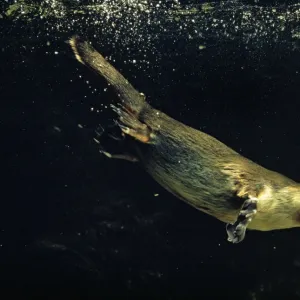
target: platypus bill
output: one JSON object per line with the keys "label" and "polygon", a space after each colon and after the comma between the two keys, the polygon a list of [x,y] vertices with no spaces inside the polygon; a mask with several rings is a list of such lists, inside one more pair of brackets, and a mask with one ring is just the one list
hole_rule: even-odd
{"label": "platypus bill", "polygon": [[109,82],[118,95],[119,103],[111,106],[117,115],[119,125],[123,133],[135,145],[136,153],[128,154],[113,154],[103,151],[106,157],[124,159],[133,162],[140,162],[148,173],[167,190],[185,202],[225,223],[229,242],[238,243],[244,239],[247,228],[255,230],[266,231],[296,227],[300,227],[300,189],[298,183],[278,173],[267,169],[242,156],[213,137],[209,135],[185,125],[150,106],[146,101],[145,95],[139,92],[98,52],[86,41],[77,36],[73,36],[68,42],[71,46],[77,60],[95,71]]}

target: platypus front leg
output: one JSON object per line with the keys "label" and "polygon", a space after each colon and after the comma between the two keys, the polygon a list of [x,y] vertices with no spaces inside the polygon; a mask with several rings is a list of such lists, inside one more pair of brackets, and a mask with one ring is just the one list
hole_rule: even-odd
{"label": "platypus front leg", "polygon": [[256,214],[257,210],[257,205],[258,199],[253,197],[245,201],[240,211],[236,221],[234,224],[227,224],[226,227],[227,232],[228,236],[228,241],[232,242],[233,243],[238,243],[242,241],[245,237],[247,226],[251,221],[254,215]]}

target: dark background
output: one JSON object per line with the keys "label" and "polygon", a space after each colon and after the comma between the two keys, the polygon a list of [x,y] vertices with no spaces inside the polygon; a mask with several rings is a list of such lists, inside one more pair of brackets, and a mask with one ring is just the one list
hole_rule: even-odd
{"label": "dark background", "polygon": [[[112,123],[113,114],[103,106],[112,102],[115,96],[103,80],[98,78],[76,62],[65,40],[79,30],[103,53],[114,57],[114,64],[137,89],[145,93],[151,104],[184,123],[213,135],[239,152],[266,167],[280,172],[299,181],[299,132],[300,52],[297,44],[272,42],[250,52],[239,40],[207,40],[208,47],[202,52],[184,37],[178,37],[175,44],[168,36],[158,37],[155,50],[148,53],[154,64],[156,55],[160,57],[159,64],[148,70],[124,63],[125,48],[120,43],[112,46],[104,41],[100,46],[90,31],[83,32],[81,28],[71,28],[69,32],[55,35],[42,35],[44,24],[39,21],[28,24],[13,21],[4,17],[1,21],[2,31],[0,49],[1,150],[0,253],[1,291],[10,292],[2,299],[11,299],[16,293],[24,299],[113,299],[117,298],[172,299],[300,299],[300,233],[298,229],[270,232],[248,232],[243,243],[235,245],[228,243],[224,224],[186,205],[165,191],[137,165],[122,161],[106,159],[99,152],[99,146],[92,141],[99,124],[106,129]],[[143,55],[134,47],[129,54],[138,59]],[[118,145],[108,140],[108,146],[115,150]]]}

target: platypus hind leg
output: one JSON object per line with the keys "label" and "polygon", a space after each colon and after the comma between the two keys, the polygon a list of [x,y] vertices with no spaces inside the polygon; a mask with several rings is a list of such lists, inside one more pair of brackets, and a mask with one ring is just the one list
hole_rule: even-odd
{"label": "platypus hind leg", "polygon": [[121,154],[113,154],[103,150],[100,150],[100,153],[104,154],[106,157],[110,158],[126,160],[132,162],[138,162],[139,160],[136,156],[129,154],[125,153]]}
{"label": "platypus hind leg", "polygon": [[117,122],[121,129],[123,133],[128,135],[143,143],[148,143],[146,144],[153,142],[153,136],[151,129],[145,124],[140,121],[135,113],[129,110],[124,106],[123,105],[119,105],[118,107],[114,105],[111,105],[111,108],[117,113],[119,117],[118,122]]}
{"label": "platypus hind leg", "polygon": [[232,242],[233,243],[238,243],[242,241],[245,237],[247,226],[251,221],[254,215],[256,214],[257,210],[257,205],[258,199],[256,198],[251,198],[247,200],[246,200],[243,205],[240,211],[236,221],[234,224],[227,224],[226,227],[227,232],[228,236],[228,241]]}
{"label": "platypus hind leg", "polygon": [[[143,123],[139,120],[137,115],[135,112],[131,111],[124,106],[120,104],[116,106],[112,104],[111,105],[112,110],[117,113],[118,117],[116,124],[121,128],[123,135],[128,135],[132,137],[140,142],[145,143],[151,143],[153,139],[153,135],[151,129],[147,125]],[[101,148],[100,152],[109,158],[121,159],[126,160],[132,162],[138,162],[139,160],[137,157],[131,154],[123,153],[125,154],[113,154],[108,152]]]}

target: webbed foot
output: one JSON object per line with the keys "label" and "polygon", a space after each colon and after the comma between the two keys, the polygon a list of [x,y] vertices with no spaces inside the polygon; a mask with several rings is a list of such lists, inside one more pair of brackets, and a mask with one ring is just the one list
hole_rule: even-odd
{"label": "webbed foot", "polygon": [[121,154],[113,154],[108,152],[103,149],[100,149],[100,153],[104,154],[106,157],[116,159],[126,160],[132,162],[137,162],[140,160],[135,156],[127,153]]}
{"label": "webbed foot", "polygon": [[119,116],[119,118],[116,122],[124,134],[128,135],[143,143],[148,144],[153,142],[152,140],[151,131],[149,127],[145,124],[141,122],[135,114],[127,110],[125,106],[119,105],[118,107],[112,104],[111,103],[111,107],[115,113]]}
{"label": "webbed foot", "polygon": [[[104,132],[104,130],[101,125],[95,131],[97,138],[94,138],[94,140],[99,146],[99,152],[106,156],[106,157],[110,158],[126,160],[132,162],[138,162],[139,160],[137,157],[131,154],[127,153],[120,153],[114,154],[107,151],[105,149],[101,144],[99,139],[98,138],[102,136]],[[110,137],[118,141],[122,140],[118,137],[114,135],[108,134]]]}
{"label": "webbed foot", "polygon": [[257,205],[258,199],[256,198],[253,198],[246,200],[243,205],[237,218],[237,221],[233,224],[226,224],[226,229],[228,236],[228,241],[234,243],[238,243],[244,240],[246,232],[247,226],[251,221],[254,215],[256,214],[257,210]]}

